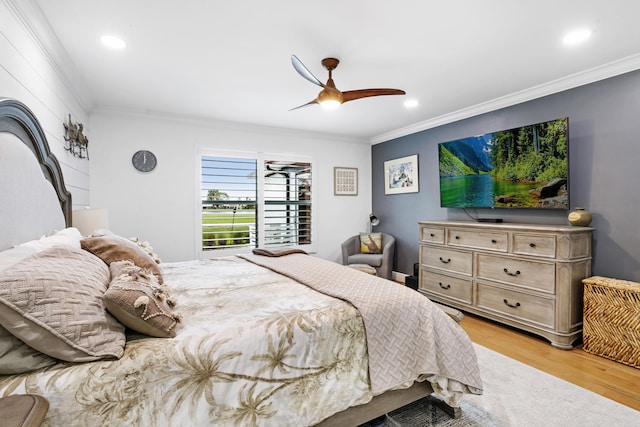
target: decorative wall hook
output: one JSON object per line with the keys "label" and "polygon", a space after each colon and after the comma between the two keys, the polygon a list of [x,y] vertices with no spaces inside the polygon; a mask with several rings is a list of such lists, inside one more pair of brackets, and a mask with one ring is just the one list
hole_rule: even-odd
{"label": "decorative wall hook", "polygon": [[65,148],[66,150],[71,152],[72,155],[84,158],[89,159],[88,150],[89,139],[83,134],[83,123],[73,123],[71,119],[71,114],[69,114],[68,123],[64,123],[65,133],[64,139],[69,144]]}

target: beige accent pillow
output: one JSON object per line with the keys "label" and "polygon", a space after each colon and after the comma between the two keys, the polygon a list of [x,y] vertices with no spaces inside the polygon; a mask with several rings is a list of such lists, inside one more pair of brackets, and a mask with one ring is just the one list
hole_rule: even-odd
{"label": "beige accent pillow", "polygon": [[0,326],[0,375],[20,374],[55,364],[58,361],[30,347],[14,336],[4,328]]}
{"label": "beige accent pillow", "polygon": [[149,254],[146,250],[136,243],[114,234],[105,234],[107,235],[89,237],[81,240],[80,243],[82,248],[92,253],[100,258],[108,265],[114,262],[125,260],[132,260],[137,266],[148,269],[155,275],[159,283],[162,284],[163,280],[160,268],[154,259]]}
{"label": "beige accent pillow", "polygon": [[174,302],[170,297],[166,288],[161,287],[152,274],[148,273],[128,260],[111,263],[110,268],[112,281],[104,297],[105,304],[110,313],[126,326],[137,332],[155,337],[172,337],[176,335],[175,328],[180,319],[180,315],[173,310]]}
{"label": "beige accent pillow", "polygon": [[381,254],[382,252],[382,237],[381,233],[360,233],[360,253]]}
{"label": "beige accent pillow", "polygon": [[109,269],[100,259],[81,249],[60,246],[48,249],[29,257],[0,273],[0,324],[14,336],[36,350],[55,358],[72,362],[84,362],[107,358],[120,358],[124,351],[125,340],[124,327],[108,313],[102,299],[110,279]]}

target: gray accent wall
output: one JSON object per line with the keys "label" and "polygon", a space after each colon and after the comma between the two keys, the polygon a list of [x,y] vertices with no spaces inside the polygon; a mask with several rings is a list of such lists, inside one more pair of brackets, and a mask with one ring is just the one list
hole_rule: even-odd
{"label": "gray accent wall", "polygon": [[[393,234],[397,240],[395,271],[412,275],[414,263],[418,262],[418,220],[471,220],[464,210],[440,208],[437,143],[564,117],[569,117],[569,184],[571,209],[582,206],[593,214],[593,274],[640,282],[640,70],[618,76],[499,110],[398,138],[372,146],[372,211],[382,222],[375,230]],[[419,172],[419,193],[384,195],[384,161],[418,154]],[[501,218],[506,222],[554,224],[568,225],[567,215],[570,211],[519,209],[468,209],[467,213],[475,217],[490,218]]]}

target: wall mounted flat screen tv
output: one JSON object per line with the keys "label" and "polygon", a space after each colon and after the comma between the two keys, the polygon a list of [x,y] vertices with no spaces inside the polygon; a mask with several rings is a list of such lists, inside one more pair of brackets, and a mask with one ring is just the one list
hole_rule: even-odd
{"label": "wall mounted flat screen tv", "polygon": [[442,143],[438,144],[441,207],[470,208],[524,208],[569,209],[568,160],[568,117],[554,120]]}

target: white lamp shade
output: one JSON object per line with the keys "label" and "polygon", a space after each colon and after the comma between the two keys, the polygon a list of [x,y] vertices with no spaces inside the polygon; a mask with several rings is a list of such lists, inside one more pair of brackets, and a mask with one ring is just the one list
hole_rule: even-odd
{"label": "white lamp shade", "polygon": [[72,216],[72,226],[78,229],[83,236],[88,236],[98,229],[109,229],[107,209],[101,208],[89,209],[74,210]]}

